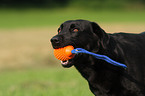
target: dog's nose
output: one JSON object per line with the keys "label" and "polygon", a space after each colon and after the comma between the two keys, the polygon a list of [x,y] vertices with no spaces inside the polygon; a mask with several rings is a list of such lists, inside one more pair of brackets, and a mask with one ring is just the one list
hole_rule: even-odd
{"label": "dog's nose", "polygon": [[60,43],[60,42],[59,38],[55,36],[55,38],[54,36],[51,40],[52,44],[56,45]]}

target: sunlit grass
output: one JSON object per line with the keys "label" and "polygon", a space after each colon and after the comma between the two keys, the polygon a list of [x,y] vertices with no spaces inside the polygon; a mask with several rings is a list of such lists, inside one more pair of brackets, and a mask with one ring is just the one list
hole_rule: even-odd
{"label": "sunlit grass", "polygon": [[[59,60],[55,59],[54,55],[53,54],[53,49],[50,42],[50,38],[56,34],[57,34],[56,29],[57,31],[57,27],[51,27],[53,28],[47,27],[43,27],[41,28],[37,28],[19,29],[6,29],[0,30],[0,46],[1,44],[0,53],[0,69],[7,68],[27,68],[45,66],[56,66],[59,64]],[[137,33],[145,31],[144,26],[143,24],[123,24],[103,23],[105,24],[100,23],[101,27],[107,32],[122,32]]]}
{"label": "sunlit grass", "polygon": [[[6,68],[8,67],[13,68],[17,68],[34,67],[46,65],[47,67],[47,65],[51,66],[55,65],[56,61],[53,57],[53,50],[51,45],[50,44],[50,39],[55,33],[55,28],[37,28],[35,29],[24,29],[6,30],[1,30],[0,35],[1,40],[0,41],[1,48],[0,49],[0,68]],[[49,63],[53,63],[52,65]]]}

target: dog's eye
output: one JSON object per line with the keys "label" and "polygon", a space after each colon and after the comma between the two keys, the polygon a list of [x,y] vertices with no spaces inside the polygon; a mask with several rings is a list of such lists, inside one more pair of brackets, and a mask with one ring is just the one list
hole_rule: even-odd
{"label": "dog's eye", "polygon": [[76,32],[80,31],[77,29],[72,30],[75,32]]}

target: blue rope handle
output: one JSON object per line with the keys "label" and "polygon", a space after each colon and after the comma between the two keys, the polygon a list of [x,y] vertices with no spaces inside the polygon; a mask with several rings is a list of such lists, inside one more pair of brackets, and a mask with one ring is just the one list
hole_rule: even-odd
{"label": "blue rope handle", "polygon": [[75,49],[74,49],[70,52],[73,54],[83,53],[91,55],[98,59],[104,60],[109,63],[116,66],[122,67],[126,69],[128,67],[126,65],[115,61],[105,55],[102,55],[93,53],[81,48],[77,48]]}

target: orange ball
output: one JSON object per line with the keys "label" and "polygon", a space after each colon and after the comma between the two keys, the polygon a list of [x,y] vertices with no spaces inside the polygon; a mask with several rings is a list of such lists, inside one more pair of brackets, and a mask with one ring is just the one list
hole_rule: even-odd
{"label": "orange ball", "polygon": [[71,52],[74,48],[74,47],[70,45],[62,48],[54,49],[54,56],[58,59],[62,61],[66,61],[72,58],[73,58],[74,54],[71,53]]}

